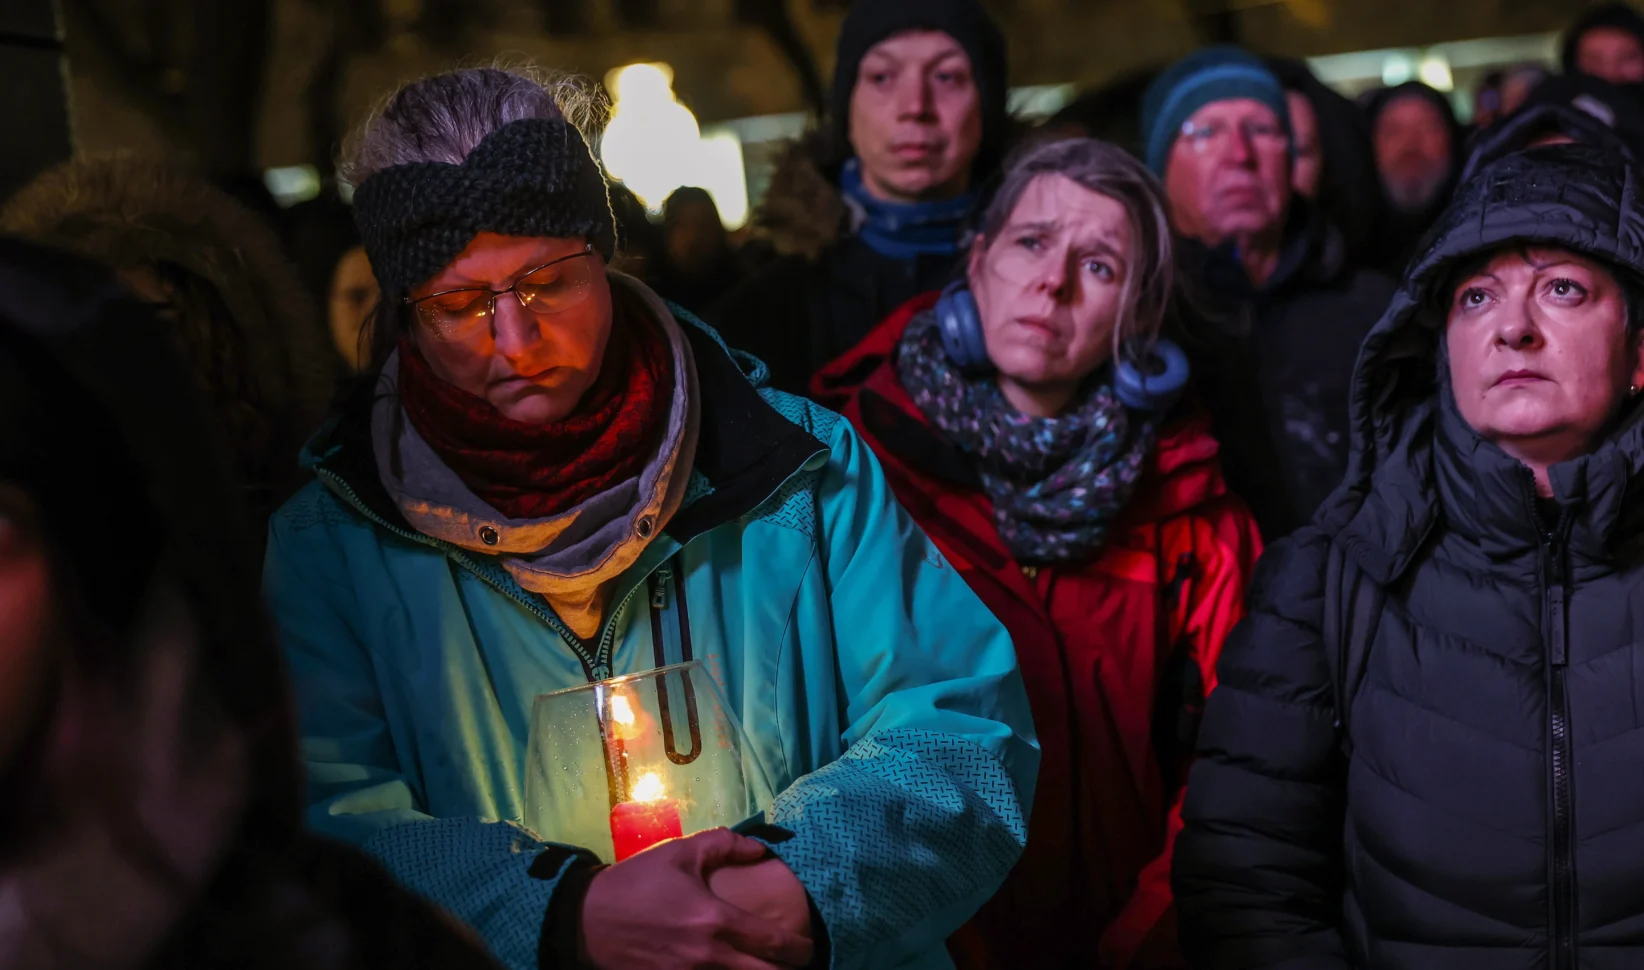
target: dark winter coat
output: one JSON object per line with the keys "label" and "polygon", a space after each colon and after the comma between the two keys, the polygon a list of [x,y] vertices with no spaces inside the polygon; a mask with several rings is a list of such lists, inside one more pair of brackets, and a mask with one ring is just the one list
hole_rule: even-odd
{"label": "dark winter coat", "polygon": [[133,274],[166,293],[163,315],[169,318],[207,402],[224,431],[252,519],[252,535],[262,537],[269,514],[302,483],[295,459],[303,442],[324,417],[342,366],[303,279],[285,256],[272,229],[228,195],[205,180],[160,161],[115,155],[77,159],[51,168],[10,199],[0,213],[0,230],[84,256],[117,270],[130,284]]}
{"label": "dark winter coat", "polygon": [[[1615,156],[1584,146],[1558,146],[1508,156],[1464,186],[1361,355],[1353,390],[1354,452],[1348,477],[1311,527],[1272,547],[1259,566],[1249,613],[1221,653],[1218,691],[1209,699],[1175,853],[1174,883],[1188,956],[1203,968],[1628,968],[1644,965],[1644,645],[1644,411],[1636,408],[1595,452],[1551,469],[1555,512],[1539,512],[1530,472],[1464,424],[1437,368],[1445,279],[1459,259],[1509,243],[1537,241],[1585,253],[1636,273],[1644,269],[1644,215],[1635,196],[1639,174]],[[1336,691],[1348,699],[1345,729],[1338,733]]]}
{"label": "dark winter coat", "polygon": [[992,507],[971,460],[925,419],[902,386],[893,357],[908,321],[935,305],[934,292],[901,308],[849,355],[823,371],[814,389],[823,404],[840,409],[875,452],[897,497],[1011,635],[1028,690],[1042,755],[1027,849],[998,894],[950,940],[949,949],[960,970],[1128,966],[1136,970],[1181,967],[1167,877],[1182,788],[1205,695],[1214,687],[1216,660],[1226,635],[1242,615],[1246,585],[1261,546],[1251,514],[1222,481],[1208,418],[1190,405],[1163,428],[1140,483],[1099,556],[1024,570],[998,536]]}
{"label": "dark winter coat", "polygon": [[923,292],[941,288],[953,277],[959,256],[921,256],[910,260],[884,256],[868,246],[851,230],[848,211],[835,182],[826,136],[817,136],[794,145],[781,162],[760,213],[760,228],[780,256],[711,307],[706,317],[732,347],[751,353],[767,364],[772,388],[796,394],[807,395],[810,379],[827,364],[850,350],[895,309]]}
{"label": "dark winter coat", "polygon": [[1291,234],[1273,277],[1260,289],[1253,287],[1229,244],[1213,251],[1184,241],[1184,261],[1203,292],[1206,314],[1187,340],[1199,396],[1211,409],[1229,486],[1249,503],[1268,541],[1287,534],[1306,523],[1346,470],[1348,446],[1348,387],[1358,347],[1395,292],[1392,280],[1351,264],[1340,234],[1298,200],[1292,205]]}

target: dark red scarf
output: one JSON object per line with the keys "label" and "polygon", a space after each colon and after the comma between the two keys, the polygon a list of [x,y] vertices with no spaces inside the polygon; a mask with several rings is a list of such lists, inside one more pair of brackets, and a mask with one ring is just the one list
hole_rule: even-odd
{"label": "dark red scarf", "polygon": [[408,338],[400,343],[399,394],[407,418],[440,457],[476,495],[510,519],[548,518],[571,510],[593,496],[639,474],[650,459],[657,439],[667,424],[673,389],[672,348],[658,328],[624,323],[617,314],[599,377],[572,414],[561,421],[540,425],[506,419],[490,403],[436,377]]}

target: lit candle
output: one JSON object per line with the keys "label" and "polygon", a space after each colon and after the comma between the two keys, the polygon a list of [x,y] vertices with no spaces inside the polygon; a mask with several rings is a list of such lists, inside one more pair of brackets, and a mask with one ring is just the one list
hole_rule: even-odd
{"label": "lit candle", "polygon": [[633,787],[632,800],[619,803],[611,810],[610,821],[616,862],[620,862],[664,840],[683,836],[678,800],[665,797],[663,783],[655,772],[645,772]]}

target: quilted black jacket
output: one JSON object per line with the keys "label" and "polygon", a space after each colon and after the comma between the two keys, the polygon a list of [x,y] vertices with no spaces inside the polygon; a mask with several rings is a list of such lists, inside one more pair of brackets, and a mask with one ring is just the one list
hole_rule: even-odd
{"label": "quilted black jacket", "polygon": [[[1644,222],[1636,168],[1593,147],[1560,146],[1504,157],[1466,185],[1423,246],[1399,294],[1363,346],[1353,386],[1353,452],[1346,480],[1307,529],[1272,547],[1258,570],[1249,613],[1220,656],[1219,687],[1208,703],[1175,853],[1174,877],[1184,948],[1195,968],[1644,968],[1644,410],[1635,409],[1594,453],[1551,469],[1557,509],[1538,510],[1530,472],[1468,428],[1436,373],[1445,279],[1459,258],[1517,241],[1540,241],[1587,253],[1635,275],[1644,269]],[[1351,615],[1358,598],[1341,576],[1376,584],[1374,617]],[[1342,645],[1351,629],[1365,631],[1362,676],[1353,677]],[[1349,695],[1345,730],[1338,732],[1336,690]]]}

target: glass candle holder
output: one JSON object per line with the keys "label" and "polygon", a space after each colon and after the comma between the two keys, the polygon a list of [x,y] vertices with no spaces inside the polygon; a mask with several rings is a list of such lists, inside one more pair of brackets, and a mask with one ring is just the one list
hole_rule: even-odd
{"label": "glass candle holder", "polygon": [[715,827],[735,825],[759,811],[744,763],[745,745],[740,726],[701,661],[695,660],[538,696],[533,706],[526,771],[525,824],[543,839],[588,848],[608,862],[619,862],[657,843]]}

